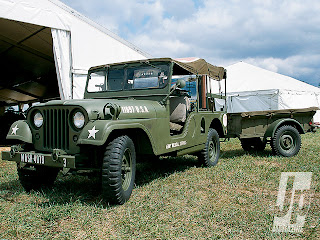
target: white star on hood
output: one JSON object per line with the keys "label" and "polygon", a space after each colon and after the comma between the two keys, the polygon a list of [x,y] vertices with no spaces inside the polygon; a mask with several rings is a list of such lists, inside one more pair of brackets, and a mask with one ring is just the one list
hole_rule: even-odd
{"label": "white star on hood", "polygon": [[12,132],[11,135],[17,135],[17,130],[19,129],[17,124],[16,126],[12,128]]}
{"label": "white star on hood", "polygon": [[95,127],[95,126],[90,130],[87,131],[89,132],[88,139],[91,137],[94,139],[95,139],[95,134],[100,130],[96,130]]}

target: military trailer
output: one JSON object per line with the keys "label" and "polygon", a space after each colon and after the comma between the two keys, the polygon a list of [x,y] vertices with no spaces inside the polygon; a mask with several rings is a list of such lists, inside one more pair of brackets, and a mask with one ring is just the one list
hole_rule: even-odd
{"label": "military trailer", "polygon": [[317,130],[313,124],[313,117],[318,109],[317,107],[312,107],[310,108],[261,111],[252,112],[234,113],[228,114],[228,132],[227,136],[231,138],[236,137],[240,139],[242,147],[245,151],[263,151],[267,143],[271,144],[272,151],[277,155],[286,157],[290,157],[298,154],[301,146],[301,139],[300,134]]}
{"label": "military trailer", "polygon": [[26,120],[21,120],[13,123],[6,138],[19,140],[21,144],[12,146],[10,151],[2,152],[2,160],[16,161],[20,182],[27,191],[53,185],[59,170],[76,172],[86,170],[95,172],[101,176],[102,193],[105,199],[110,202],[122,204],[129,199],[133,189],[136,171],[136,161],[142,158],[165,155],[177,156],[187,154],[197,155],[201,163],[206,166],[213,166],[217,164],[220,153],[220,139],[239,137],[246,148],[255,148],[255,142],[261,141],[261,145],[271,143],[277,154],[287,156],[296,155],[300,148],[300,134],[311,129],[310,122],[314,113],[310,110],[287,114],[277,113],[275,117],[253,113],[253,118],[235,114],[227,114],[226,108],[216,109],[214,99],[227,99],[224,94],[213,94],[210,82],[226,80],[226,72],[224,68],[214,66],[201,59],[194,61],[180,61],[167,58],[118,63],[94,67],[89,70],[84,100],[52,101],[34,106],[28,111]]}

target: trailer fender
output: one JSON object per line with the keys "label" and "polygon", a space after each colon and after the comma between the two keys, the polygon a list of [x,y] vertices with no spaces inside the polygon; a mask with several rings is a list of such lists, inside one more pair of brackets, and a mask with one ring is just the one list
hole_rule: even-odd
{"label": "trailer fender", "polygon": [[296,127],[298,131],[300,134],[304,134],[304,132],[303,128],[300,123],[296,120],[295,119],[291,119],[287,118],[288,119],[279,119],[275,121],[271,124],[269,126],[265,133],[264,138],[264,140],[267,140],[268,136],[269,137],[273,138],[277,129],[281,126],[286,125],[290,125]]}
{"label": "trailer fender", "polygon": [[12,124],[7,135],[6,139],[17,140],[19,140],[28,143],[32,143],[32,135],[31,130],[26,120],[18,120]]}

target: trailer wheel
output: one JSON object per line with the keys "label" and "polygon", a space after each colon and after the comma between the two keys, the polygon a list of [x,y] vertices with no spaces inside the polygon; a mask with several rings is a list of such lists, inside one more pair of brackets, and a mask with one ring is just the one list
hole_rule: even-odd
{"label": "trailer wheel", "polygon": [[276,130],[276,132],[271,142],[271,146],[274,153],[280,156],[288,157],[295,156],[299,152],[301,145],[301,137],[297,129],[292,126],[286,125],[284,125]]}
{"label": "trailer wheel", "polygon": [[134,144],[132,140],[128,136],[124,135],[114,139],[114,140],[107,145],[104,155],[102,166],[102,192],[103,196],[107,201],[111,203],[122,204],[126,202],[130,197],[134,186],[135,175],[136,171],[136,156]]}
{"label": "trailer wheel", "polygon": [[244,151],[263,151],[265,149],[266,143],[262,141],[260,137],[256,137],[254,138],[250,138],[240,139],[241,143],[241,145]]}
{"label": "trailer wheel", "polygon": [[19,180],[24,189],[28,192],[32,190],[36,190],[36,191],[41,189],[44,188],[52,187],[59,171],[60,170],[56,168],[52,168],[41,166],[35,166],[31,171],[31,168],[26,168],[28,167],[21,168],[17,165],[17,170],[19,178]]}
{"label": "trailer wheel", "polygon": [[213,166],[215,166],[218,162],[220,154],[220,145],[219,136],[216,130],[210,128],[208,133],[207,140],[205,146],[205,147],[200,153],[198,156],[198,157],[200,164],[201,164],[208,167]]}

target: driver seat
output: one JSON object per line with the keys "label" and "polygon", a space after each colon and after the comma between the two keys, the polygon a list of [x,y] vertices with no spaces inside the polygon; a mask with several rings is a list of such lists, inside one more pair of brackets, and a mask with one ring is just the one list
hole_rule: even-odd
{"label": "driver seat", "polygon": [[179,96],[177,97],[175,96],[170,98],[170,130],[177,131],[181,131],[185,122],[187,118],[187,114],[190,109],[190,101],[188,97],[186,96]]}

